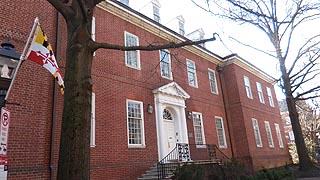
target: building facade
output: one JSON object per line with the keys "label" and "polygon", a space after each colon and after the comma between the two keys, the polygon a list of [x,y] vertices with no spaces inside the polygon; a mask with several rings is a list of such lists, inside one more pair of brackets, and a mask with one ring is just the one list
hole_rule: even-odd
{"label": "building facade", "polygon": [[[212,145],[226,158],[234,157],[244,164],[249,173],[260,169],[281,166],[290,162],[287,146],[283,142],[284,136],[280,113],[273,86],[274,79],[235,54],[225,57],[221,57],[200,45],[173,49],[168,49],[148,52],[142,51],[132,51],[126,52],[100,49],[95,52],[92,73],[93,82],[91,132],[91,179],[137,179],[150,167],[165,157],[180,144],[189,146],[191,160],[204,160],[198,155]],[[6,106],[11,111],[11,120],[8,145],[8,179],[55,179],[57,167],[63,96],[59,94],[53,78],[46,70],[30,61],[25,61],[20,69]],[[101,3],[95,8],[93,26],[93,38],[98,41],[129,46],[159,43],[177,42],[187,40],[183,35],[181,28],[176,32],[160,24],[159,14],[154,14],[154,20],[132,9],[123,2],[109,0]],[[58,59],[61,70],[65,68],[66,26],[62,18],[47,1],[42,0],[27,2],[22,7],[20,1],[0,1],[1,8],[0,39],[10,36],[16,47],[17,52],[21,53],[31,28],[33,19],[38,16]],[[40,9],[33,9],[36,5],[46,9],[45,13]]]}

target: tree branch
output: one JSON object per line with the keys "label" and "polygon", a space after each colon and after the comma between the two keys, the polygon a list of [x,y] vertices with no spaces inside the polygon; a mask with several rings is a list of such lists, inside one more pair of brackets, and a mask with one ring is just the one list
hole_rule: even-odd
{"label": "tree branch", "polygon": [[109,49],[125,51],[133,51],[138,50],[147,51],[151,51],[155,50],[164,49],[178,48],[186,46],[196,45],[201,44],[207,42],[216,40],[217,39],[213,36],[217,34],[215,33],[214,33],[212,38],[205,39],[196,41],[187,40],[182,42],[177,43],[175,42],[171,42],[167,44],[161,45],[152,45],[152,44],[145,46],[128,46],[118,45],[106,43],[102,43],[91,41],[89,45],[92,49],[94,51],[101,48],[105,49]]}
{"label": "tree branch", "polygon": [[[301,99],[299,98],[303,96],[314,92],[320,90],[320,86],[317,86],[315,87],[303,92],[303,93],[299,94],[294,98],[296,99]],[[320,95],[316,95],[314,96],[318,96]]]}
{"label": "tree branch", "polygon": [[232,37],[228,37],[240,44],[248,47],[263,53],[272,57],[276,58],[276,56],[263,50],[257,48],[247,44],[243,43],[236,39]]}

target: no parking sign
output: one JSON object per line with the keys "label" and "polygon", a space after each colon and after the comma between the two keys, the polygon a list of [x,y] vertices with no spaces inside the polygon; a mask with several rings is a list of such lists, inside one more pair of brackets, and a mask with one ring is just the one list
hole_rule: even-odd
{"label": "no parking sign", "polygon": [[6,165],[7,163],[7,149],[8,133],[9,127],[10,113],[6,108],[2,107],[1,110],[0,135],[0,165]]}

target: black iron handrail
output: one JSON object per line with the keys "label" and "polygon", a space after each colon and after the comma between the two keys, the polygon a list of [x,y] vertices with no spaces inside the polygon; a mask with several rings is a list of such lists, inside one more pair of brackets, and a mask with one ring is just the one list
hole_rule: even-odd
{"label": "black iron handrail", "polygon": [[157,163],[158,177],[158,179],[164,179],[168,178],[173,175],[173,172],[176,171],[180,164],[182,164],[190,162],[192,157],[192,162],[195,163],[200,160],[203,164],[203,161],[208,161],[221,164],[223,160],[225,161],[230,159],[227,155],[218,148],[217,145],[213,144],[205,144],[201,145],[197,144],[177,143],[175,148],[171,150],[168,154]]}

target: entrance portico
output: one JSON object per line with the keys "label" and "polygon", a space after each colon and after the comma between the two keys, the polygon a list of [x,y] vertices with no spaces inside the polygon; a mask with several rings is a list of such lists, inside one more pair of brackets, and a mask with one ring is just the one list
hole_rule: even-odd
{"label": "entrance portico", "polygon": [[176,145],[176,143],[188,143],[187,127],[186,123],[185,108],[185,100],[191,97],[177,84],[178,83],[173,82],[166,85],[160,87],[154,90],[153,91],[155,99],[155,108],[156,122],[157,134],[158,154],[159,160],[166,156]]}

